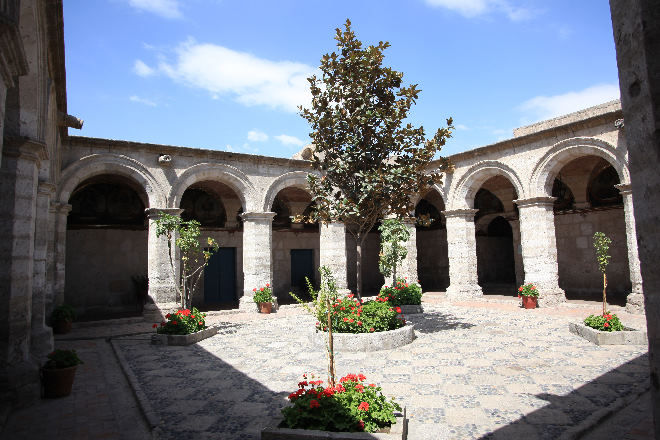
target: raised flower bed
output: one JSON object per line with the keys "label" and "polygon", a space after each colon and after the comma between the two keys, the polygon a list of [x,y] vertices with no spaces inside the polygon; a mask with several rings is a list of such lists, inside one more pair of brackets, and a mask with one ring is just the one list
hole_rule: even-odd
{"label": "raised flower bed", "polygon": [[422,292],[421,286],[417,283],[409,283],[405,277],[404,279],[398,279],[395,286],[383,286],[380,291],[378,297],[381,301],[386,300],[391,304],[389,305],[400,307],[402,314],[418,314],[423,313],[423,308],[421,304]]}
{"label": "raised flower bed", "polygon": [[[647,331],[638,330],[621,325],[621,330],[610,331],[606,330],[602,330],[588,326],[583,322],[569,323],[569,331],[597,345],[648,345]],[[614,317],[617,315],[609,315]]]}
{"label": "raised flower bed", "polygon": [[207,327],[205,321],[206,315],[193,307],[193,309],[183,309],[166,315],[167,321],[152,325],[158,332],[151,337],[151,343],[155,345],[167,345],[180,346],[191,345],[216,334],[218,330],[216,326]]}

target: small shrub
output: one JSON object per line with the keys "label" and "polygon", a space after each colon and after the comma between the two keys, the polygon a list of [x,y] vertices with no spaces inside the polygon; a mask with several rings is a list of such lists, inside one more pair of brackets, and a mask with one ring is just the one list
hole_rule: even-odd
{"label": "small shrub", "polygon": [[161,334],[186,335],[200,331],[206,328],[205,320],[206,314],[199,311],[197,308],[193,307],[192,310],[188,309],[179,310],[174,313],[168,313],[166,316],[167,321],[161,322],[160,326],[154,323],[153,327],[157,329],[157,333]]}
{"label": "small shrub", "polygon": [[[338,298],[331,303],[332,312],[331,313],[333,331],[341,333],[366,333],[393,330],[401,327],[405,325],[405,319],[400,315],[401,311],[400,307],[393,306],[388,302],[383,300],[369,301],[362,303],[351,294],[343,298]],[[326,331],[327,319],[324,312],[316,315],[318,321],[317,326],[317,330]]]}
{"label": "small shrub", "polygon": [[79,359],[75,350],[68,350],[56,349],[47,356],[48,360],[44,366],[45,369],[62,369],[85,363]]}
{"label": "small shrub", "polygon": [[336,387],[329,387],[325,388],[321,385],[324,381],[303,381],[298,384],[299,389],[288,396],[293,406],[283,408],[282,413],[284,417],[283,426],[294,429],[312,429],[336,432],[351,432],[358,431],[375,432],[396,422],[394,411],[402,409],[393,399],[389,400],[382,394],[382,390],[374,384],[362,385],[367,378],[363,375],[350,374],[340,379]]}
{"label": "small shrub", "polygon": [[378,297],[386,299],[392,306],[411,305],[421,305],[422,291],[421,286],[416,283],[408,283],[406,279],[397,279],[396,285],[391,287],[385,286],[381,289]]}
{"label": "small shrub", "polygon": [[53,311],[51,315],[51,322],[59,322],[57,321],[72,322],[75,318],[75,311],[73,307],[67,304],[63,304],[56,307]]}
{"label": "small shrub", "polygon": [[253,290],[254,293],[253,300],[255,303],[268,303],[273,301],[272,293],[272,289],[268,283],[263,287],[259,289],[255,288]]}
{"label": "small shrub", "polygon": [[601,331],[621,331],[625,329],[617,316],[607,312],[602,315],[591,315],[584,319],[584,324],[587,326],[595,329]]}
{"label": "small shrub", "polygon": [[518,288],[518,296],[538,297],[539,295],[538,289],[537,289],[533,283],[529,283],[523,285]]}

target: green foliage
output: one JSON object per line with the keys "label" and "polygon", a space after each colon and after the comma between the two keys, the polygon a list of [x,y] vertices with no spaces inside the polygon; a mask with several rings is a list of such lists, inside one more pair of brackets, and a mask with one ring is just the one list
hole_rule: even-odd
{"label": "green foliage", "polygon": [[75,311],[73,307],[67,304],[63,304],[56,307],[53,311],[51,315],[51,322],[59,322],[57,321],[72,322],[75,318]]}
{"label": "green foliage", "polygon": [[253,301],[256,303],[268,303],[273,301],[272,290],[267,282],[265,286],[258,289],[254,288],[253,291],[254,292]]}
{"label": "green foliage", "polygon": [[[206,243],[207,247],[203,247],[200,242],[200,223],[194,220],[184,221],[179,217],[163,213],[155,221],[157,237],[166,236],[168,243],[168,252],[172,276],[176,280],[175,285],[181,299],[181,308],[190,308],[192,295],[203,273],[203,269],[207,264],[210,258],[219,248],[218,244],[212,237],[207,237]],[[179,249],[181,260],[181,272],[180,277],[176,277],[173,253],[173,244]]]}
{"label": "green foliage", "polygon": [[416,283],[408,283],[406,279],[399,278],[394,286],[385,286],[381,288],[378,297],[387,300],[391,306],[412,305],[421,305],[422,291],[421,286]]}
{"label": "green foliage", "polygon": [[596,252],[596,256],[600,271],[604,274],[611,258],[611,257],[608,253],[610,246],[612,242],[604,233],[600,232],[596,232],[594,235],[594,245]]}
{"label": "green foliage", "polygon": [[157,329],[157,333],[161,334],[186,335],[200,331],[206,328],[205,320],[206,314],[193,307],[192,310],[188,309],[183,309],[166,315],[166,321],[161,322],[160,327],[156,324],[152,325]]}
{"label": "green foliage", "polygon": [[44,366],[45,369],[59,369],[71,367],[77,365],[85,363],[79,359],[75,350],[67,350],[57,349],[47,355],[48,360]]}
{"label": "green foliage", "polygon": [[441,180],[440,170],[446,170],[450,163],[441,157],[437,167],[430,171],[428,165],[451,135],[452,120],[447,118],[447,127],[438,129],[432,139],[427,140],[424,128],[405,122],[409,111],[420,95],[417,85],[403,86],[403,74],[383,65],[384,50],[390,46],[386,41],[366,47],[356,38],[348,19],[344,31],[336,29],[337,52],[322,56],[319,78],[315,75],[308,79],[312,96],[311,108],[300,108],[302,117],[306,119],[312,128],[310,136],[314,145],[312,164],[319,174],[308,174],[308,181],[315,203],[314,217],[322,221],[342,221],[356,240],[358,251],[358,296],[362,291],[361,247],[367,232],[371,230],[377,221],[391,213],[407,217],[414,209],[411,196],[424,191]]}
{"label": "green foliage", "polygon": [[358,431],[375,432],[396,422],[394,411],[402,409],[393,399],[389,400],[382,394],[382,389],[374,384],[362,384],[367,378],[363,375],[350,374],[340,379],[340,383],[333,387],[321,387],[322,381],[303,381],[298,384],[299,389],[288,396],[292,406],[284,408],[282,412],[284,417],[283,426],[295,429],[312,429],[335,432],[353,432]]}
{"label": "green foliage", "polygon": [[312,299],[309,304],[291,292],[288,293],[310,314],[318,318],[327,316],[328,310],[327,304],[336,302],[338,295],[335,281],[329,268],[322,265],[319,269],[321,280],[320,289],[316,291],[308,278],[305,278],[309,293]]}
{"label": "green foliage", "polygon": [[523,285],[518,288],[518,296],[523,296],[538,297],[539,295],[538,289],[536,287],[533,283],[529,283]]}
{"label": "green foliage", "polygon": [[397,219],[384,219],[379,228],[380,238],[379,271],[386,277],[393,276],[393,280],[396,276],[396,269],[398,265],[407,256],[407,249],[401,243],[407,242],[411,236],[407,226]]}
{"label": "green foliage", "polygon": [[591,315],[584,319],[584,323],[586,326],[602,331],[620,331],[625,330],[617,315],[613,315],[607,312],[602,315]]}
{"label": "green foliage", "polygon": [[[392,305],[384,300],[368,301],[363,303],[359,300],[355,298],[352,293],[343,298],[338,298],[335,302],[331,303],[331,319],[333,331],[339,333],[369,333],[391,330],[405,326],[405,319],[400,315],[401,309]],[[327,320],[325,313],[317,315],[317,330],[327,331]]]}

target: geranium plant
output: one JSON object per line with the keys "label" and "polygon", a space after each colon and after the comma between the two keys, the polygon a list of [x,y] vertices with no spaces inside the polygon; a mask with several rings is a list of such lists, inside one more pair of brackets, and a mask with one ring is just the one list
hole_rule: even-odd
{"label": "geranium plant", "polygon": [[382,390],[374,384],[365,384],[366,377],[361,374],[348,374],[340,379],[336,386],[323,387],[321,380],[313,380],[307,381],[307,376],[303,375],[304,380],[298,384],[298,390],[291,393],[288,397],[292,405],[281,410],[284,417],[283,426],[295,429],[311,429],[338,432],[350,432],[357,431],[376,432],[395,423],[394,411],[402,408],[392,399],[388,399],[382,394]]}
{"label": "geranium plant", "polygon": [[161,322],[159,327],[157,323],[152,326],[157,329],[157,333],[162,334],[181,335],[185,335],[198,332],[206,328],[205,318],[206,314],[199,311],[197,308],[193,307],[192,309],[182,309],[172,313],[168,313],[165,317],[166,321]]}
{"label": "geranium plant", "polygon": [[[331,315],[332,327],[335,332],[344,333],[362,333],[377,332],[391,330],[404,326],[406,321],[401,314],[401,307],[394,306],[385,300],[368,301],[363,303],[351,294],[349,294],[343,298],[337,298],[331,305]],[[325,319],[325,314],[319,315],[316,316],[319,321],[316,330],[327,331],[327,323]]]}
{"label": "geranium plant", "polygon": [[265,286],[258,289],[256,288],[253,289],[254,294],[253,297],[253,301],[256,303],[270,303],[273,299],[272,294],[272,290],[268,282]]}
{"label": "geranium plant", "polygon": [[45,369],[61,369],[70,367],[85,363],[77,356],[76,350],[69,350],[57,349],[47,355],[48,359],[44,366]]}
{"label": "geranium plant", "polygon": [[624,330],[624,328],[618,317],[614,314],[612,314],[608,311],[602,315],[590,315],[584,320],[584,324],[589,327],[593,328],[600,331],[620,331]]}
{"label": "geranium plant", "polygon": [[518,297],[526,296],[529,297],[538,297],[539,295],[538,289],[536,287],[533,283],[529,283],[523,285],[518,288]]}
{"label": "geranium plant", "polygon": [[422,291],[421,286],[416,283],[408,283],[406,278],[403,279],[399,278],[394,286],[384,286],[380,291],[378,297],[386,299],[392,306],[411,305],[421,305]]}

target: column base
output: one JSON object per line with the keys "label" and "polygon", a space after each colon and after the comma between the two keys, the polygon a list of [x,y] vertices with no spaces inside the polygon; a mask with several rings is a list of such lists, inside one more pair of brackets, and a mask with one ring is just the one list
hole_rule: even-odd
{"label": "column base", "polygon": [[644,298],[643,294],[639,293],[631,293],[627,296],[626,305],[626,309],[625,307],[627,313],[636,314],[645,314]]}
{"label": "column base", "polygon": [[548,307],[552,307],[562,303],[566,302],[566,298],[564,290],[558,288],[554,290],[545,290],[540,287],[537,287],[541,293],[538,299],[538,308]]}
{"label": "column base", "polygon": [[470,298],[483,297],[483,292],[481,287],[477,284],[452,284],[446,289],[447,298],[451,300],[460,300]]}
{"label": "column base", "polygon": [[52,329],[51,327],[47,327],[44,325],[43,327],[37,330],[33,330],[31,336],[31,354],[36,358],[45,357],[49,353],[53,351],[54,347],[54,339]]}
{"label": "column base", "polygon": [[254,301],[252,295],[244,294],[239,300],[239,310],[243,312],[255,313],[259,313],[258,305]]}

